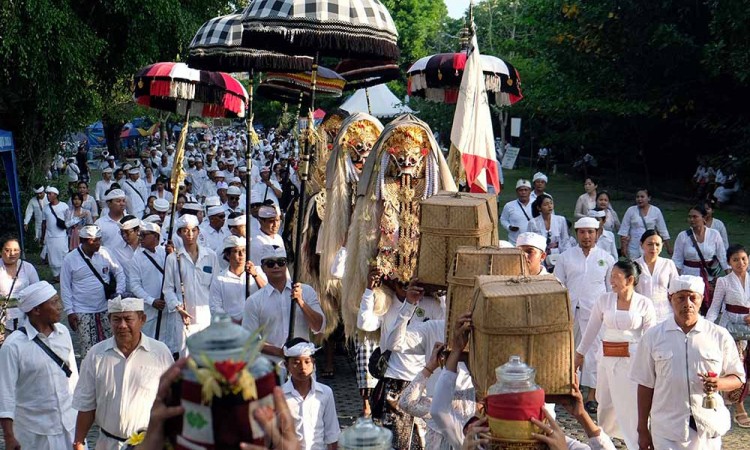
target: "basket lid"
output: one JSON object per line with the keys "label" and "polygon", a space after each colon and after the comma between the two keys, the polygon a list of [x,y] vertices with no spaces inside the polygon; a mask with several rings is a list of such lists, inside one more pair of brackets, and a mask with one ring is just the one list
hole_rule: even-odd
{"label": "basket lid", "polygon": [[339,446],[344,450],[387,450],[391,448],[392,438],[392,432],[386,428],[376,425],[371,418],[361,417],[351,426],[342,432],[339,439]]}
{"label": "basket lid", "polygon": [[225,314],[213,314],[211,325],[205,329],[187,338],[187,346],[191,354],[197,355],[203,353],[211,359],[215,361],[222,361],[231,359],[237,361],[242,359],[243,349],[252,335],[250,331],[232,322],[231,318]]}

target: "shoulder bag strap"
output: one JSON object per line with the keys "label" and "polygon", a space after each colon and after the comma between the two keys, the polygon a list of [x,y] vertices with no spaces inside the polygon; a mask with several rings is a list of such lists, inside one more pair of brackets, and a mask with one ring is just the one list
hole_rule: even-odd
{"label": "shoulder bag strap", "polygon": [[146,257],[159,271],[163,276],[164,274],[164,269],[158,265],[158,263],[154,260],[152,256],[147,253],[148,252],[144,249],[143,253]]}
{"label": "shoulder bag strap", "polygon": [[518,199],[517,202],[523,213],[528,221],[532,220],[526,212],[524,207],[520,202]]}
{"label": "shoulder bag strap", "polygon": [[[41,348],[55,363],[58,366],[62,369],[65,374],[67,378],[71,378],[72,372],[68,365],[65,361],[43,342],[37,334],[32,341]],[[25,327],[21,327],[17,330],[25,334],[26,332]]]}
{"label": "shoulder bag strap", "polygon": [[19,259],[19,263],[18,268],[14,277],[11,284],[10,289],[8,292],[8,298],[10,298],[13,292],[14,287],[16,283],[18,277],[20,273],[23,268],[23,259]]}
{"label": "shoulder bag strap", "polygon": [[690,238],[693,245],[700,259],[704,269],[705,269],[707,273],[710,273],[707,262],[706,261],[701,251],[693,232],[692,229],[687,229],[687,233]]}
{"label": "shoulder bag strap", "polygon": [[644,229],[648,230],[648,226],[645,219],[645,216],[642,215],[638,209],[637,212],[643,224],[644,228]]}
{"label": "shoulder bag strap", "polygon": [[77,250],[83,260],[95,276],[103,286],[105,289],[105,293],[108,286],[108,283],[106,283],[92,264],[89,259],[85,257],[85,256],[81,250],[78,246]]}
{"label": "shoulder bag strap", "polygon": [[146,202],[138,189],[135,188],[129,181],[125,181],[125,183],[129,185],[133,190],[141,199],[144,204],[146,203]]}
{"label": "shoulder bag strap", "polygon": [[48,203],[49,208],[51,211],[56,220],[59,220],[59,218],[54,209],[51,203]]}

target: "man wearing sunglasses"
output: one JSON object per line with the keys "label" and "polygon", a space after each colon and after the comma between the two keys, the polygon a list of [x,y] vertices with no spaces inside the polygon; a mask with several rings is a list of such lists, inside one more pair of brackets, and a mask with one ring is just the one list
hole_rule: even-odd
{"label": "man wearing sunglasses", "polygon": [[279,362],[284,356],[282,349],[286,341],[289,329],[290,309],[293,305],[297,308],[293,334],[292,338],[299,337],[307,339],[311,333],[318,334],[325,328],[325,319],[315,290],[309,285],[298,283],[292,285],[287,268],[287,255],[283,246],[263,245],[259,254],[262,267],[268,281],[267,285],[249,297],[245,305],[242,325],[253,332],[263,326],[262,336],[265,342],[262,352]]}
{"label": "man wearing sunglasses", "polygon": [[270,206],[265,205],[260,207],[258,213],[258,217],[260,228],[260,232],[252,236],[251,251],[251,261],[256,265],[261,265],[261,260],[262,248],[268,245],[274,245],[284,248],[284,242],[279,232],[281,224],[281,213],[278,206],[274,204]]}

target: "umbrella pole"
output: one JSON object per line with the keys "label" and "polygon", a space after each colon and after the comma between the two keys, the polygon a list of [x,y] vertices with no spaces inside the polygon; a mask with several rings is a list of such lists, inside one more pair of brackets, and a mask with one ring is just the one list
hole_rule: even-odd
{"label": "umbrella pole", "polygon": [[[183,176],[182,166],[174,165],[172,178],[174,194],[171,206],[170,225],[167,242],[171,243],[173,238],[175,221],[177,199],[179,195],[179,184]],[[178,145],[175,154],[175,163],[181,165],[184,158],[184,149],[189,121],[191,102],[188,101],[186,109],[185,122],[180,134],[178,141]],[[163,310],[158,310],[157,317],[157,321],[154,339],[159,340],[160,335]],[[169,254],[166,254],[163,267],[164,271],[162,275],[162,280],[160,294],[160,299],[164,299],[163,291],[166,277],[166,260]]]}
{"label": "umbrella pole", "polygon": [[[253,126],[254,117],[253,110],[254,71],[253,68],[250,71],[249,101],[247,127],[246,152],[246,161],[247,173],[245,183],[245,206],[246,226],[245,230],[246,256],[246,261],[250,260],[250,254],[252,238],[249,229],[251,218],[250,214],[251,196],[251,186],[253,162],[252,155],[252,141],[251,137],[254,133]],[[246,299],[250,294],[250,275],[246,270],[245,277],[246,281],[245,292]]]}
{"label": "umbrella pole", "polygon": [[369,94],[369,88],[365,88],[366,101],[367,101],[368,114],[372,114],[370,97]]}
{"label": "umbrella pole", "polygon": [[[295,260],[293,275],[292,286],[298,282],[301,262],[302,238],[302,227],[304,222],[304,218],[306,203],[306,185],[309,175],[310,152],[313,147],[311,144],[314,138],[314,121],[313,112],[315,108],[317,73],[319,58],[317,51],[312,65],[311,84],[311,101],[310,112],[308,117],[307,132],[300,156],[300,162],[298,170],[298,174],[300,178],[300,188],[297,212],[297,220],[295,232],[296,237]],[[294,335],[296,312],[296,305],[294,299],[291,299],[292,304],[290,309],[289,328],[287,340],[293,339]]]}

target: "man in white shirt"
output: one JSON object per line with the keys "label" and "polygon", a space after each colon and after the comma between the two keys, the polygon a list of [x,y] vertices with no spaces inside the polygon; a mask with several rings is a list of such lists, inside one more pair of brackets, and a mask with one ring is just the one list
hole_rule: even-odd
{"label": "man in white shirt", "polygon": [[85,449],[85,438],[94,423],[99,426],[100,433],[97,439],[96,450],[119,450],[124,448],[124,442],[132,435],[148,426],[151,408],[157,393],[160,377],[173,363],[172,355],[164,344],[144,335],[141,330],[146,319],[142,299],[117,297],[108,304],[109,319],[115,331],[114,336],[94,346],[81,364],[80,378],[73,397],[73,406],[78,412],[73,450]]}
{"label": "man in white shirt", "polygon": [[[730,414],[718,392],[728,392],[741,387],[745,379],[745,374],[735,342],[727,330],[701,317],[699,311],[703,300],[704,284],[700,277],[682,275],[669,282],[669,300],[674,312],[674,316],[648,330],[643,336],[636,350],[629,377],[638,384],[638,423],[639,445],[641,449],[665,450],[670,449],[721,450],[721,438],[731,427]],[[708,394],[716,404],[712,409],[701,406]]]}
{"label": "man in white shirt", "polygon": [[[585,217],[578,220],[574,225],[578,240],[578,245],[567,250],[560,255],[555,267],[554,274],[568,289],[572,307],[574,311],[574,325],[576,346],[579,342],[582,334],[586,329],[594,302],[604,293],[610,290],[609,276],[615,261],[609,253],[596,246],[597,234],[599,223],[595,218]],[[596,407],[594,400],[598,360],[600,356],[601,338],[597,339],[585,356],[585,362],[581,369],[580,384],[590,388],[587,400],[587,409],[592,411]]]}
{"label": "man in white shirt", "polygon": [[[368,285],[362,297],[357,323],[358,329],[368,332],[380,331],[380,347],[382,352],[389,349],[388,344],[395,329],[403,321],[408,322],[407,330],[413,329],[420,323],[432,320],[440,320],[445,318],[444,308],[437,299],[424,295],[424,290],[414,280],[406,287],[397,282],[382,279],[382,274],[379,269],[373,267],[368,276]],[[382,423],[394,432],[394,448],[424,448],[417,427],[424,427],[423,420],[415,421],[414,417],[395,407],[402,392],[416,376],[426,363],[425,355],[402,353],[394,351],[390,356],[383,380],[385,384],[385,395],[388,399],[382,406]],[[388,305],[383,314],[379,316],[375,311],[376,294]],[[380,410],[380,405],[372,405],[373,409]],[[379,286],[382,281],[385,288]]]}
{"label": "man in white shirt", "polygon": [[46,190],[48,199],[48,203],[44,209],[45,217],[42,227],[42,234],[41,241],[45,246],[50,268],[56,281],[60,276],[60,272],[64,257],[68,251],[68,243],[67,228],[64,221],[68,208],[67,204],[60,202],[58,197],[59,193],[58,189],[50,186]]}
{"label": "man in white shirt", "polygon": [[285,344],[283,351],[287,369],[290,375],[289,379],[282,387],[291,414],[295,422],[295,430],[300,444],[300,448],[306,450],[336,450],[340,431],[333,393],[330,387],[316,381],[313,377],[315,370],[314,354],[316,350],[315,345],[302,338],[295,338]]}
{"label": "man in white shirt", "polygon": [[325,327],[325,319],[315,290],[309,285],[298,283],[292,285],[287,268],[287,256],[284,247],[268,245],[261,249],[260,259],[268,284],[249,297],[245,305],[242,326],[254,332],[263,326],[264,353],[279,362],[284,356],[282,348],[288,337],[292,303],[296,311],[292,337],[309,337],[310,333],[319,334]]}
{"label": "man in white shirt", "polygon": [[533,204],[537,197],[545,193],[548,181],[548,177],[542,172],[538,172],[533,175],[532,179],[533,189],[530,195],[530,200]]}
{"label": "man in white shirt", "polygon": [[282,190],[277,181],[271,179],[271,170],[268,166],[264,166],[260,170],[261,181],[255,184],[252,188],[252,193],[256,194],[264,201],[270,198],[276,205],[280,204],[278,198],[282,196]]}
{"label": "man in white shirt", "polygon": [[127,208],[129,213],[134,215],[139,218],[142,218],[146,207],[146,203],[149,195],[149,191],[144,182],[140,178],[140,169],[137,167],[132,167],[127,171],[129,179],[124,180],[121,186],[125,192],[127,197]]}
{"label": "man in white shirt", "polygon": [[175,225],[183,244],[167,257],[163,294],[167,304],[165,309],[171,313],[177,312],[181,316],[182,322],[174,332],[178,342],[179,351],[183,356],[186,350],[185,343],[185,338],[209,326],[211,321],[211,314],[209,304],[210,287],[213,276],[219,269],[218,258],[213,250],[199,244],[199,236],[200,230],[197,216],[186,214],[179,218]]}
{"label": "man in white shirt", "polygon": [[[144,312],[146,316],[146,322],[142,329],[143,333],[166,344],[172,353],[179,352],[173,337],[173,332],[181,323],[178,312],[170,313],[165,310],[166,304],[161,291],[166,259],[166,251],[160,243],[160,226],[155,223],[142,222],[140,228],[140,246],[136,251],[128,268],[128,290],[136,296],[144,300]],[[157,336],[157,322],[159,332]]]}
{"label": "man in white shirt", "polygon": [[519,235],[517,239],[516,246],[522,250],[526,258],[527,263],[530,275],[545,275],[549,273],[544,266],[543,263],[546,257],[546,240],[544,236],[531,232],[524,232]]}
{"label": "man in white shirt", "polygon": [[[241,324],[245,304],[248,297],[266,285],[266,281],[259,268],[251,262],[246,262],[246,252],[245,239],[235,236],[228,236],[223,242],[219,256],[229,265],[212,280],[210,292],[210,304],[211,314],[223,313],[229,315],[235,323]],[[246,289],[248,278],[251,285]]]}
{"label": "man in white shirt", "polygon": [[95,223],[101,230],[102,236],[102,245],[106,247],[113,247],[121,242],[119,221],[124,217],[126,204],[126,195],[124,191],[120,189],[113,189],[106,193],[104,199],[108,209],[107,213],[102,215]]}
{"label": "man in white shirt", "polygon": [[524,179],[519,179],[516,184],[516,189],[517,199],[507,202],[504,206],[500,218],[501,225],[508,233],[508,240],[511,244],[516,245],[516,240],[519,233],[524,232],[527,228],[528,222],[533,218],[532,209],[532,202],[530,201],[531,185],[529,181]]}
{"label": "man in white shirt", "polygon": [[260,232],[252,237],[250,255],[250,259],[254,264],[259,266],[261,262],[262,250],[265,246],[272,245],[284,248],[284,242],[282,238],[278,233],[281,225],[281,213],[277,204],[269,206],[261,206],[258,211],[258,219],[260,226]]}
{"label": "man in white shirt", "polygon": [[200,226],[200,233],[206,246],[218,253],[222,252],[224,239],[230,235],[229,231],[225,226],[225,218],[226,214],[225,209],[221,206],[213,206],[208,208],[207,214],[208,220],[203,222]]}
{"label": "man in white shirt", "polygon": [[98,181],[95,186],[95,199],[98,203],[100,210],[103,210],[106,205],[104,198],[107,192],[111,187],[113,183],[112,177],[113,169],[109,167],[102,169],[102,180]]}
{"label": "man in white shirt", "polygon": [[140,244],[139,240],[139,236],[141,221],[133,215],[126,215],[119,221],[120,227],[121,241],[117,244],[108,248],[113,257],[124,271],[127,280],[129,278],[129,266]]}
{"label": "man in white shirt", "polygon": [[245,240],[247,231],[246,228],[246,217],[244,213],[232,213],[228,216],[227,223],[227,227],[231,235],[239,237]]}
{"label": "man in white shirt", "polygon": [[39,241],[42,235],[42,224],[44,221],[44,210],[48,202],[45,193],[45,187],[41,185],[37,185],[34,189],[34,196],[29,202],[25,211],[24,222],[24,231],[28,231],[28,226],[33,216],[35,224],[35,241]]}
{"label": "man in white shirt", "polygon": [[[95,224],[82,227],[80,234],[81,245],[66,255],[63,264],[60,283],[63,306],[71,329],[78,334],[80,341],[80,353],[83,357],[93,345],[111,336],[111,328],[106,314],[108,297],[123,293],[126,287],[126,278],[123,270],[106,248],[101,245],[101,230]],[[117,283],[113,290],[112,282]],[[108,286],[104,287],[105,282]]]}
{"label": "man in white shirt", "polygon": [[228,187],[227,194],[227,203],[223,205],[227,213],[237,212],[243,212],[244,210],[242,199],[243,195],[242,191],[237,185],[233,185]]}
{"label": "man in white shirt", "polygon": [[[71,338],[67,328],[60,324],[60,298],[54,288],[44,280],[28,286],[18,293],[19,309],[23,312],[22,329],[12,333],[0,348],[0,424],[3,430],[5,446],[8,450],[24,449],[45,450],[69,449],[74,441],[75,413],[71,403],[74,389],[79,377]],[[41,346],[46,346],[62,364],[52,358]]]}

